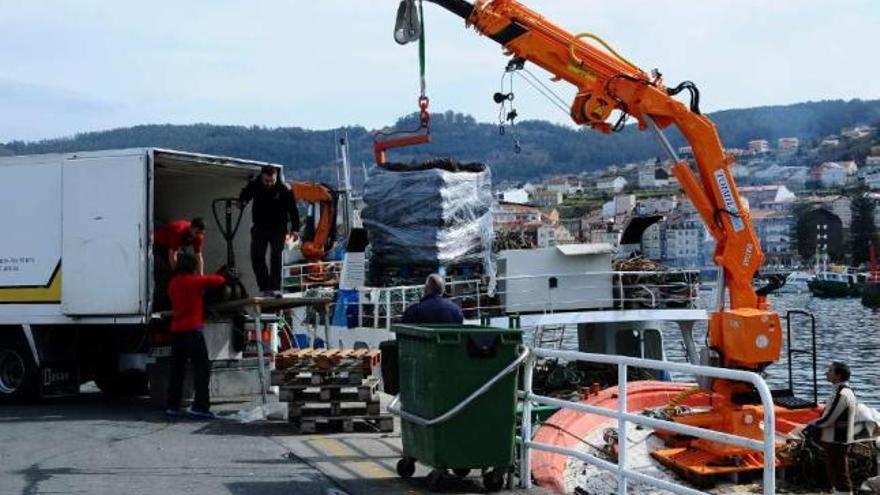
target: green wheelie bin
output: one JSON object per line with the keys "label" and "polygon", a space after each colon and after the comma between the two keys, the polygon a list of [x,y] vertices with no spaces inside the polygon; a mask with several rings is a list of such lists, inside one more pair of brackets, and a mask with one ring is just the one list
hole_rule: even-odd
{"label": "green wheelie bin", "polygon": [[[402,412],[427,420],[435,419],[451,410],[516,360],[522,340],[522,331],[463,325],[397,325],[393,328],[399,345],[399,407]],[[427,426],[402,418],[403,457],[397,465],[399,475],[406,478],[414,473],[416,461],[435,469],[434,474],[452,470],[457,476],[466,476],[472,468],[482,470],[484,488],[490,492],[503,487],[504,474],[510,471],[514,461],[514,448],[517,372],[513,370],[458,413],[445,421]]]}

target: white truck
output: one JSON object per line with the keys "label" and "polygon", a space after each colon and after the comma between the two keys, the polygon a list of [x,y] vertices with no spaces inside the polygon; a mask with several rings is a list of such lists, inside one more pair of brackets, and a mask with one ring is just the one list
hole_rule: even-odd
{"label": "white truck", "polygon": [[[145,371],[153,338],[169,323],[154,312],[153,233],[155,226],[174,219],[203,217],[208,225],[204,254],[207,273],[227,263],[227,247],[213,220],[212,200],[237,196],[246,181],[268,163],[150,148],[91,152],[8,157],[0,158],[0,383],[0,402],[35,396],[48,396],[78,391],[80,384],[93,379],[104,392],[129,393],[142,392],[146,384]],[[234,362],[242,357],[230,344],[234,334],[230,321],[220,321],[208,337],[211,359]],[[250,212],[246,212],[233,248],[239,266],[248,267]],[[241,271],[245,286],[252,295],[257,290],[249,268]]]}

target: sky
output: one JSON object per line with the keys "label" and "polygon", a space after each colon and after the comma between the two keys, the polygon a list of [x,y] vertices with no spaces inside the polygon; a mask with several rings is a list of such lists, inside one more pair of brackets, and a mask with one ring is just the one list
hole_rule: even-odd
{"label": "sky", "polygon": [[[417,111],[418,67],[416,45],[398,46],[391,37],[398,0],[152,0],[145,2],[110,0],[0,0],[0,142],[61,137],[88,131],[152,123],[197,123],[300,127],[322,129],[359,124],[373,130],[393,123],[399,116]],[[700,86],[704,111],[842,98],[880,99],[880,65],[878,61],[880,0],[523,0],[525,4],[571,32],[596,32],[643,69],[660,68],[668,84],[690,79]],[[498,109],[490,97],[498,90],[506,60],[497,44],[466,28],[459,18],[426,2],[428,91],[433,111],[452,110],[473,115],[480,121],[497,122]],[[517,109],[521,117],[568,124],[568,116],[520,81],[515,85]],[[568,102],[573,93],[566,84],[556,83],[553,88]]]}

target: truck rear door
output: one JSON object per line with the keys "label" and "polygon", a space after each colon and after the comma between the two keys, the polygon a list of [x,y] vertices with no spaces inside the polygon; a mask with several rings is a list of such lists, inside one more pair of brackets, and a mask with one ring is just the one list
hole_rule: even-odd
{"label": "truck rear door", "polygon": [[68,315],[130,315],[143,314],[146,305],[148,233],[147,191],[148,163],[146,151],[128,151],[113,155],[91,154],[69,157],[62,166],[63,212],[62,245],[62,312]]}

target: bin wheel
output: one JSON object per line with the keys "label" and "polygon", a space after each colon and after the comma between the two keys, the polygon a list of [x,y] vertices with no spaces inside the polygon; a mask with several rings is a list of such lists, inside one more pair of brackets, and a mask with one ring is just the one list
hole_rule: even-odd
{"label": "bin wheel", "polygon": [[446,469],[433,469],[427,477],[427,487],[430,492],[435,492],[440,490],[443,479],[446,474]]}
{"label": "bin wheel", "polygon": [[410,458],[403,458],[398,461],[396,468],[398,475],[402,478],[407,479],[412,477],[415,472],[415,461]]}
{"label": "bin wheel", "polygon": [[504,482],[504,473],[500,470],[494,469],[483,474],[483,485],[484,489],[488,492],[494,492],[499,490],[503,488]]}
{"label": "bin wheel", "polygon": [[465,478],[469,475],[471,470],[466,468],[460,468],[458,469],[453,469],[453,473],[458,477],[461,478]]}

